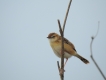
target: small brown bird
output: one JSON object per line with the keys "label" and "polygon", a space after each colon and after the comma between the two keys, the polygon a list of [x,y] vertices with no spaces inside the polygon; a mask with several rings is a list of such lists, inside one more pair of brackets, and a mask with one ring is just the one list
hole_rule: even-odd
{"label": "small brown bird", "polygon": [[[65,64],[66,64],[67,61],[68,61],[68,58],[70,58],[71,56],[74,56],[80,59],[83,62],[86,64],[89,63],[89,61],[83,57],[78,54],[74,46],[70,41],[68,41],[66,38],[64,38],[64,58],[66,58],[66,61]],[[49,40],[50,41],[50,44],[55,54],[60,58],[61,58],[61,47],[62,45],[61,45],[62,39],[60,35],[58,35],[57,33],[50,33],[48,36],[48,37],[47,37]],[[64,66],[66,66],[64,65]]]}

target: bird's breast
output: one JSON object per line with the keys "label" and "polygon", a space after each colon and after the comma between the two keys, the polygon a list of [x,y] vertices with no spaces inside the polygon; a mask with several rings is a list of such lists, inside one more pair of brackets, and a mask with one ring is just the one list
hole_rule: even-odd
{"label": "bird's breast", "polygon": [[61,57],[61,46],[59,45],[53,45],[51,46],[56,56]]}
{"label": "bird's breast", "polygon": [[[61,51],[61,45],[58,44],[55,44],[51,45],[51,46],[56,56],[59,56],[57,57],[61,58],[61,54],[62,56]],[[64,58],[70,58],[72,55],[66,52],[64,52]]]}

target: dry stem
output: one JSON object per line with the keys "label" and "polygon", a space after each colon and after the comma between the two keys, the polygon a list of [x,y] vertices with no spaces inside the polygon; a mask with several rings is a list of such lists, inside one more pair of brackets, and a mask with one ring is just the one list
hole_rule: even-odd
{"label": "dry stem", "polygon": [[[62,54],[61,59],[61,70],[63,71],[62,75],[61,73],[60,76],[61,80],[64,80],[64,34],[65,25],[66,23],[69,11],[72,0],[70,0],[67,10],[66,15],[64,20],[63,29],[63,31],[59,20],[58,19],[59,30],[62,38],[62,42],[61,45],[62,43],[61,51],[62,49],[61,54]],[[60,69],[59,62],[57,62],[58,68],[60,73]]]}

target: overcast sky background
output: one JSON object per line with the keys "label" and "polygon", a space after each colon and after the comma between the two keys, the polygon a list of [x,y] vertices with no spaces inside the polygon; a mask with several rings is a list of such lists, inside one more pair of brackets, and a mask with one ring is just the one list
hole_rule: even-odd
{"label": "overcast sky background", "polygon": [[[58,80],[60,79],[58,70],[57,65],[57,61],[60,61],[60,57],[59,59],[53,52],[49,44],[49,42],[47,38],[46,38],[50,32],[54,32],[59,33],[58,22],[57,24],[57,19],[61,19],[60,20],[63,25],[64,18],[69,1],[70,0],[0,0],[0,80]],[[100,21],[100,27],[98,35],[95,39],[93,45],[93,51],[94,57],[104,74],[106,77],[106,0],[73,0],[70,10],[65,29],[65,37],[69,39],[75,46],[78,53],[89,60],[90,64],[86,65],[78,59],[75,57],[70,58],[67,63],[65,67],[65,80],[104,80],[101,75],[92,61],[90,57],[90,48],[91,36],[95,35],[98,25],[98,21]]]}

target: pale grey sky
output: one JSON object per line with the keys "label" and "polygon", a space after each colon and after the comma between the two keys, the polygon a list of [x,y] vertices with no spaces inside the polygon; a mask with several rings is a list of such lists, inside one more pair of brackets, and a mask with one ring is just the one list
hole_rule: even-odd
{"label": "pale grey sky", "polygon": [[[57,21],[59,18],[62,24],[64,20],[64,18],[69,0],[16,0],[0,0],[0,80],[59,80],[59,75],[58,71],[57,64],[56,62],[61,60],[53,53],[53,52],[46,37],[50,32],[54,32],[59,33]],[[94,57],[101,69],[105,75],[106,77],[106,35],[106,0],[73,0],[70,10],[65,30],[65,37],[69,39],[75,46],[78,53],[86,58],[90,61],[90,64],[86,65],[83,63],[78,59],[74,57],[70,58],[65,68],[66,72],[65,73],[65,80],[103,80],[102,76],[101,75],[95,66],[90,57],[90,46],[91,36],[95,35],[96,31],[97,31],[98,21],[100,21],[100,26],[99,33],[95,40],[93,44],[93,51]]]}

